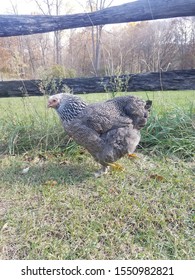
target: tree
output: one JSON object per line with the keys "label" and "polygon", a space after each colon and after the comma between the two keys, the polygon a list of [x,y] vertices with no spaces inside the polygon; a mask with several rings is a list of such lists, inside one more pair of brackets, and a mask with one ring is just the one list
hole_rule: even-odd
{"label": "tree", "polygon": [[178,64],[178,68],[181,69],[185,69],[194,68],[195,66],[195,53],[194,49],[195,45],[194,40],[195,42],[195,31],[194,33],[195,22],[193,18],[189,19],[184,18],[182,19],[178,19],[174,21],[175,25],[174,34],[174,40],[176,47],[177,45],[178,59],[179,63]]}
{"label": "tree", "polygon": [[[94,26],[92,25],[91,29],[92,47],[92,63],[95,75],[98,76],[100,68],[101,49],[101,41],[102,37],[103,25]],[[92,12],[104,9],[112,4],[113,1],[109,1],[109,4],[107,4],[108,1],[106,0],[90,0],[86,1],[88,2],[90,12]]]}
{"label": "tree", "polygon": [[77,72],[77,76],[89,76],[94,75],[93,66],[92,68],[93,63],[91,59],[91,34],[89,29],[82,29],[84,30],[76,31],[72,31],[69,38],[69,43],[66,49],[65,50],[66,53],[65,64],[68,69],[73,69]]}
{"label": "tree", "polygon": [[[41,11],[43,15],[50,15],[50,16],[54,15],[59,16],[61,12],[61,10],[63,6],[63,1],[61,0],[43,0],[40,5],[40,1],[38,0],[33,0],[37,5],[40,11]],[[54,60],[54,64],[61,64],[62,62],[62,49],[61,42],[62,38],[61,37],[62,31],[58,30],[54,31],[54,55],[53,53]]]}
{"label": "tree", "polygon": [[[92,19],[91,21],[91,41],[90,39],[91,44],[91,48],[92,48],[90,52],[91,61],[94,75],[97,76],[100,74],[101,54],[101,49],[102,41],[101,43],[103,30],[104,25],[94,25]],[[86,8],[87,12],[93,13],[97,11],[100,11],[104,9],[109,7],[112,4],[113,0],[87,0],[86,3]],[[80,4],[84,9],[85,10],[84,6],[80,2]],[[90,19],[90,14],[89,17]]]}

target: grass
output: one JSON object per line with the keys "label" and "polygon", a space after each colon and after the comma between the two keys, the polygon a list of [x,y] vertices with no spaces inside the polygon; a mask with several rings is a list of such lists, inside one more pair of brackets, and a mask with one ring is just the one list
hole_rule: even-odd
{"label": "grass", "polygon": [[[56,149],[67,146],[66,144],[68,140],[65,136],[58,118],[55,112],[46,108],[47,98],[33,97],[29,98],[21,98],[1,99],[0,108],[1,112],[0,121],[0,134],[1,138],[0,147],[0,153],[15,154],[35,149],[35,147],[42,151],[51,149]],[[142,140],[141,144],[142,148],[149,148],[158,153],[169,154],[173,153],[181,158],[186,158],[193,157],[194,153],[194,149],[195,133],[194,129],[195,125],[195,91],[172,92],[131,93],[145,99],[152,99],[154,105],[147,127],[142,132]],[[113,97],[108,93],[106,94],[89,94],[81,97],[89,102],[100,101]],[[72,148],[69,144],[68,148]],[[75,146],[72,142],[71,145]]]}
{"label": "grass", "polygon": [[[1,190],[0,207],[0,218],[1,237],[0,245],[1,259],[194,259],[194,224],[195,220],[194,209],[194,182],[195,176],[194,147],[195,140],[194,131],[194,91],[180,92],[134,93],[147,100],[147,95],[153,100],[154,106],[147,128],[142,131],[142,150],[137,149],[139,158],[135,159],[124,158],[119,161],[125,168],[124,172],[112,172],[105,176],[94,180],[93,173],[99,168],[89,154],[72,142],[67,143],[67,139],[54,112],[46,109],[46,98],[8,99],[0,99],[1,120],[0,127],[1,144],[0,171],[0,186]],[[82,96],[89,101],[107,99],[109,95],[98,94]]]}

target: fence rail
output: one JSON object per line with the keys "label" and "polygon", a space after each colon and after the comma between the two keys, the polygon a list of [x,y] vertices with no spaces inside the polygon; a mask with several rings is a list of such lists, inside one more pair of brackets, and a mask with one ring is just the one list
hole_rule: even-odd
{"label": "fence rail", "polygon": [[[170,71],[158,73],[154,72],[130,75],[114,76],[100,77],[80,78],[68,79],[64,79],[58,84],[59,88],[59,91],[61,91],[65,85],[72,89],[75,94],[87,93],[91,93],[106,92],[106,91],[113,92],[118,90],[131,92],[136,91],[147,91],[170,90],[195,90],[195,69],[190,70],[182,70]],[[43,95],[43,92],[39,89],[42,88],[41,80],[20,80],[22,81],[15,80],[17,81],[10,81],[0,82],[0,97],[11,97],[24,96],[27,94],[31,96],[36,96]],[[47,91],[50,91],[50,86],[48,83],[47,87]]]}
{"label": "fence rail", "polygon": [[92,26],[110,24],[150,20],[180,17],[195,16],[195,0],[134,0],[136,1],[121,5],[107,8],[95,12],[87,13],[82,13],[62,16],[26,15],[21,16],[11,15],[0,15],[0,37],[14,36],[48,32],[67,29]]}

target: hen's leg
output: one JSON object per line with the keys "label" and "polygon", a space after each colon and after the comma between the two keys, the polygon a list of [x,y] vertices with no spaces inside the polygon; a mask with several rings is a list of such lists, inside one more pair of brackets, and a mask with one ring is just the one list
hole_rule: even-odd
{"label": "hen's leg", "polygon": [[135,151],[138,144],[139,144],[140,138],[139,131],[137,137],[132,138],[132,139],[129,144],[128,147],[128,157],[131,158],[138,158],[138,156],[133,152]]}

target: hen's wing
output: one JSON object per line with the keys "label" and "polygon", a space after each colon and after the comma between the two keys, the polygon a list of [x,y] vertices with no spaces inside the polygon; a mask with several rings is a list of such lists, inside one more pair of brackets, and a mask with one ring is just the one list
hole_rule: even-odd
{"label": "hen's wing", "polygon": [[69,135],[70,136],[79,144],[84,147],[93,155],[93,154],[98,152],[98,151],[102,150],[103,146],[103,142],[101,138],[99,133],[95,130],[90,127],[84,122],[83,121],[82,117],[81,119],[73,119],[75,120],[71,121],[71,124],[64,123],[64,128]]}
{"label": "hen's wing", "polygon": [[132,120],[123,112],[119,110],[117,105],[113,102],[105,102],[103,103],[98,103],[91,105],[89,105],[83,112],[81,117],[80,115],[80,119],[84,125],[94,130],[100,135],[101,135],[112,129],[113,129],[126,126],[132,123]]}
{"label": "hen's wing", "polygon": [[145,126],[148,117],[148,113],[150,109],[152,101],[144,101],[134,96],[123,96],[121,97],[117,97],[113,99],[107,101],[103,103],[99,103],[88,106],[84,111],[83,121],[85,124],[101,134],[113,129],[117,128],[124,127],[132,123],[136,129],[140,129]]}

